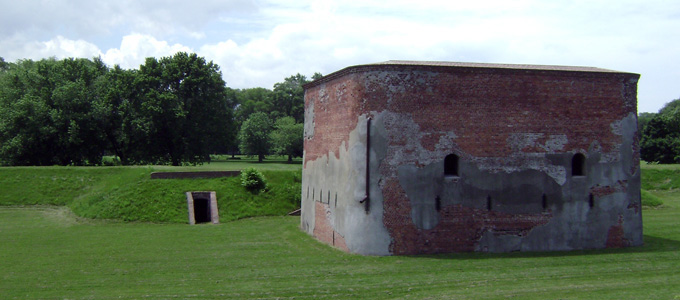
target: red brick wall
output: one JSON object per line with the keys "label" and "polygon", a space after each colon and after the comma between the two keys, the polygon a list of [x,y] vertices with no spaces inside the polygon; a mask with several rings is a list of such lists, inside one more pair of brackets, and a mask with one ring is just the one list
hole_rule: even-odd
{"label": "red brick wall", "polygon": [[[383,67],[354,72],[308,88],[305,98],[306,106],[314,102],[315,137],[305,141],[305,162],[318,158],[338,148],[356,126],[358,115],[377,113],[387,110],[394,113],[409,115],[424,134],[417,142],[429,151],[434,151],[440,136],[452,131],[456,134],[455,149],[444,149],[441,154],[460,153],[462,159],[485,158],[507,158],[517,151],[516,146],[508,143],[510,135],[520,133],[540,133],[544,140],[553,135],[562,135],[568,137],[563,152],[587,151],[596,140],[604,153],[617,152],[623,138],[613,132],[612,124],[636,112],[636,75],[616,73],[590,73],[572,72],[457,68],[453,69],[418,67]],[[525,234],[533,227],[547,223],[551,213],[527,214],[507,214],[477,210],[459,206],[445,207],[440,212],[440,223],[431,230],[418,230],[410,217],[410,203],[397,178],[396,167],[403,164],[421,165],[422,162],[402,159],[395,165],[388,164],[397,148],[416,137],[404,135],[398,128],[391,128],[386,124],[389,142],[387,157],[380,166],[384,208],[383,221],[392,238],[390,250],[394,254],[403,254],[474,251],[474,244],[485,231],[492,230],[511,232],[517,235]],[[528,147],[518,150],[524,153],[544,154],[546,149],[539,147]],[[617,245],[618,231],[613,228],[608,245]],[[598,194],[605,194],[617,187],[603,187],[592,191]],[[639,160],[639,152],[634,148],[635,161]]]}
{"label": "red brick wall", "polygon": [[305,104],[306,110],[314,102],[314,135],[312,139],[305,139],[304,143],[305,155],[305,162],[314,160],[332,151],[339,155],[338,150],[344,141],[347,148],[348,145],[349,133],[356,127],[359,115],[365,113],[359,110],[357,100],[363,98],[363,90],[356,79],[356,73],[345,78],[328,83],[321,87],[316,87],[305,92]]}

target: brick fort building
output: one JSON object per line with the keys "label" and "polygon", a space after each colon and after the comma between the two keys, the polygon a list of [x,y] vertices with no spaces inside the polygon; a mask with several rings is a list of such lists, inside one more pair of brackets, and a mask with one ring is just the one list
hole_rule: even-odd
{"label": "brick fort building", "polygon": [[492,252],[572,250],[635,246],[642,244],[639,153],[637,126],[637,74],[587,67],[396,61],[348,67],[305,85],[305,121],[301,224],[303,230],[324,242],[349,252],[367,255],[401,255],[473,251]]}

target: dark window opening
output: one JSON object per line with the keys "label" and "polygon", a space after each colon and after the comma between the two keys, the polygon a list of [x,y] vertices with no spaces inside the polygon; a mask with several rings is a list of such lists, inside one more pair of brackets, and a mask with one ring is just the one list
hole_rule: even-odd
{"label": "dark window opening", "polygon": [[573,156],[572,161],[572,176],[585,176],[585,155],[581,154],[582,153],[578,153]]}
{"label": "dark window opening", "polygon": [[194,218],[196,223],[208,223],[212,221],[211,215],[210,204],[210,200],[203,198],[194,199]]}
{"label": "dark window opening", "polygon": [[542,197],[542,209],[545,210],[547,209],[547,198],[546,194],[543,194]]}
{"label": "dark window opening", "polygon": [[454,154],[450,154],[445,157],[444,164],[444,172],[445,176],[459,176],[459,158],[458,156]]}
{"label": "dark window opening", "polygon": [[593,208],[594,206],[594,198],[593,194],[589,194],[589,196],[588,203],[590,208]]}

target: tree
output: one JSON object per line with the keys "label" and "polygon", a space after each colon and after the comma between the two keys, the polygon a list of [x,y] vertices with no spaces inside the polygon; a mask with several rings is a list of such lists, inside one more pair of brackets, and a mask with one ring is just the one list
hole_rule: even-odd
{"label": "tree", "polygon": [[302,123],[304,120],[304,92],[303,85],[309,82],[304,75],[298,74],[285,78],[283,82],[277,83],[274,85],[273,94],[274,95],[273,100],[275,111],[273,117],[276,118],[287,116],[293,117],[296,122]]}
{"label": "tree", "polygon": [[99,164],[104,151],[101,132],[96,122],[100,117],[92,106],[96,97],[95,82],[107,72],[105,65],[99,60],[75,59],[71,58],[58,61],[54,58],[37,61],[25,60],[9,66],[7,71],[2,73],[0,81],[0,160],[5,165],[50,165],[54,164],[67,165]]}
{"label": "tree", "polygon": [[276,128],[271,132],[271,137],[274,153],[281,155],[288,155],[288,162],[291,163],[293,157],[301,157],[303,152],[303,137],[304,129],[302,123],[296,123],[294,117],[284,117],[277,120],[274,126]]}
{"label": "tree", "polygon": [[116,65],[97,84],[97,90],[98,96],[95,101],[94,108],[98,110],[101,117],[99,121],[106,144],[106,148],[120,159],[121,164],[126,165],[133,163],[146,163],[145,154],[149,134],[147,129],[151,126],[142,115],[142,104],[138,96],[138,89],[135,83],[137,74],[137,70],[125,70]]}
{"label": "tree", "polygon": [[239,136],[240,148],[241,152],[248,155],[258,155],[258,162],[262,162],[266,155],[269,154],[271,146],[270,133],[272,129],[272,123],[269,117],[263,112],[257,112],[250,115],[250,117],[242,124]]}
{"label": "tree", "polygon": [[656,113],[643,112],[638,114],[638,133],[641,134],[646,126],[653,117],[657,115],[657,113]]}
{"label": "tree", "polygon": [[656,114],[643,125],[642,130],[640,146],[641,150],[641,158],[646,161],[665,164],[674,163],[680,163],[680,98],[667,104]]}
{"label": "tree", "polygon": [[9,63],[5,62],[4,58],[0,57],[0,72],[3,72],[8,70],[10,65]]}
{"label": "tree", "polygon": [[208,160],[211,150],[218,148],[229,139],[229,131],[233,128],[232,117],[233,103],[229,103],[226,87],[217,65],[193,54],[180,52],[171,57],[164,57],[159,60],[148,58],[140,68],[136,81],[139,85],[142,117],[141,124],[148,124],[148,142],[145,149],[148,153],[144,159],[159,163],[170,162],[173,166],[185,163],[198,163]]}
{"label": "tree", "polygon": [[235,91],[235,96],[237,101],[237,105],[234,114],[235,122],[239,125],[246,121],[253,112],[263,112],[269,115],[273,109],[274,105],[272,101],[272,91],[265,88],[258,87],[256,88],[241,89]]}
{"label": "tree", "polygon": [[311,79],[312,77],[312,81],[317,80],[322,78],[324,76],[321,73],[317,72],[316,72],[312,75]]}

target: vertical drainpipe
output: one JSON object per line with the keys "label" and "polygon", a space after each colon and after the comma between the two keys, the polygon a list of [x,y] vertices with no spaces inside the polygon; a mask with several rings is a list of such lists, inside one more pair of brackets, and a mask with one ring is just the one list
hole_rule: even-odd
{"label": "vertical drainpipe", "polygon": [[359,202],[364,204],[366,213],[368,214],[370,210],[370,172],[369,168],[370,164],[370,136],[371,118],[367,118],[367,123],[366,154],[366,160],[365,183],[365,198]]}

